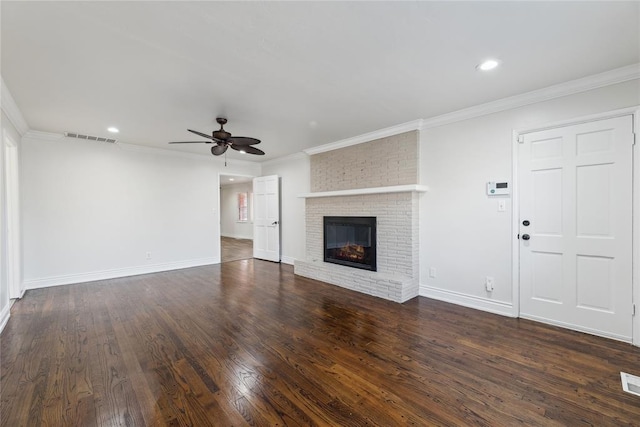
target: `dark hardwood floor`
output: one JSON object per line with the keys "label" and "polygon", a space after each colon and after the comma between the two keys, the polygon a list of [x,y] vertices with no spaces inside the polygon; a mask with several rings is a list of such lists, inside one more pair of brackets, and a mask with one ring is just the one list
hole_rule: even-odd
{"label": "dark hardwood floor", "polygon": [[228,237],[221,237],[221,262],[233,261],[252,258],[253,256],[253,241],[249,239],[239,239]]}
{"label": "dark hardwood floor", "polygon": [[439,426],[513,426],[640,425],[640,398],[621,391],[619,371],[640,374],[640,349],[631,345],[516,319],[511,319],[419,297],[401,305],[296,276],[290,266],[255,260],[244,260],[209,266],[112,280],[28,291],[13,307],[10,319],[1,336],[0,418],[2,426],[286,426],[309,425],[336,426]]}

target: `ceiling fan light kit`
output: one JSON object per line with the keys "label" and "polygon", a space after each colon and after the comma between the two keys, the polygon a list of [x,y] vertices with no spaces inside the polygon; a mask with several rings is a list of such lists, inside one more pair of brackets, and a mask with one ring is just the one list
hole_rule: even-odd
{"label": "ceiling fan light kit", "polygon": [[211,153],[216,156],[219,156],[225,153],[229,147],[239,152],[257,155],[265,155],[263,151],[252,146],[260,143],[261,141],[257,139],[249,137],[235,137],[230,133],[224,130],[223,126],[227,123],[227,119],[219,116],[216,120],[220,126],[219,130],[213,131],[211,135],[206,134],[195,130],[187,129],[190,132],[211,140],[212,141],[187,141],[169,142],[169,144],[196,143],[216,143],[211,149]]}

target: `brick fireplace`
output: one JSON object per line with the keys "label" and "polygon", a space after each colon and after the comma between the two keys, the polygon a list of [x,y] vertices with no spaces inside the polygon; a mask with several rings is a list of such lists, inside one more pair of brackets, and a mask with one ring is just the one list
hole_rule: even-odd
{"label": "brick fireplace", "polygon": [[[306,259],[295,261],[295,274],[319,280],[350,289],[398,302],[404,302],[418,295],[419,283],[418,201],[420,192],[426,190],[418,184],[418,130],[399,134],[347,147],[311,155],[311,193],[301,196],[306,198]],[[325,252],[324,217],[376,217],[376,270],[359,269],[324,261]]]}

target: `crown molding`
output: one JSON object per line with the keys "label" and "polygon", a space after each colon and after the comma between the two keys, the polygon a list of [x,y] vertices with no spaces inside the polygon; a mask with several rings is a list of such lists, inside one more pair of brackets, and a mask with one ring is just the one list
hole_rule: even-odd
{"label": "crown molding", "polygon": [[[211,158],[209,154],[190,153],[171,150],[161,148],[121,142],[111,143],[104,142],[88,141],[89,142],[97,144],[110,145],[126,151],[150,154],[158,154],[193,159],[197,159],[201,160]],[[32,130],[28,130],[22,137],[44,141],[58,141],[67,138],[64,134],[40,131]],[[254,167],[261,163],[242,160],[227,159],[227,164],[233,166],[239,166]],[[217,158],[218,163],[224,164],[224,160]],[[75,141],[83,141],[76,138],[68,138]]]}
{"label": "crown molding", "polygon": [[587,91],[640,78],[640,62],[628,66],[619,68],[598,74],[558,84],[541,89],[459,110],[430,118],[423,121],[422,129],[426,129],[453,123],[520,107],[557,98]]}
{"label": "crown molding", "polygon": [[307,149],[303,152],[309,155],[317,154],[367,142],[411,131],[420,130],[423,126],[423,119],[412,121],[378,130],[357,136],[341,140],[331,143]]}
{"label": "crown molding", "polygon": [[204,154],[195,153],[189,152],[184,152],[155,147],[129,143],[119,142],[120,141],[113,143],[113,145],[125,151],[137,152],[141,153],[152,154],[159,154],[170,155],[187,158],[193,158],[201,159],[204,157],[208,157]]}
{"label": "crown molding", "polygon": [[[201,160],[205,159],[209,160],[213,157],[215,162],[224,165],[225,161],[219,156],[213,156],[209,153],[205,154],[178,151],[155,147],[121,142],[117,142],[112,144],[121,149],[128,151],[150,154],[160,154],[174,157],[178,157]],[[243,160],[227,159],[226,162],[228,166],[236,166],[255,167],[261,163]]]}
{"label": "crown molding", "polygon": [[73,141],[83,141],[95,144],[111,145],[127,151],[143,152],[148,153],[153,153],[176,154],[180,156],[201,158],[206,156],[195,153],[186,153],[163,149],[161,148],[151,147],[134,144],[117,142],[115,143],[111,143],[87,140],[68,137],[61,133],[57,133],[33,130],[30,130],[23,135],[25,138],[36,139],[46,141],[58,141],[62,139],[68,138]]}
{"label": "crown molding", "polygon": [[426,119],[422,119],[386,128],[354,137],[315,147],[304,150],[306,154],[311,155],[346,147],[414,130],[421,130],[453,123],[545,101],[591,90],[640,78],[640,62],[631,65],[611,70],[598,74],[577,79],[540,89],[455,111]]}
{"label": "crown molding", "polygon": [[263,167],[266,166],[272,166],[277,164],[299,160],[304,160],[304,161],[308,160],[309,156],[306,152],[297,152],[292,154],[265,161],[260,163]]}
{"label": "crown molding", "polygon": [[16,103],[2,77],[0,77],[1,82],[0,95],[1,102],[0,103],[2,111],[6,114],[9,120],[21,136],[25,134],[29,131],[29,127]]}
{"label": "crown molding", "polygon": [[23,137],[27,138],[43,140],[48,141],[56,141],[65,138],[64,134],[48,132],[32,130],[28,130],[27,132],[23,134]]}

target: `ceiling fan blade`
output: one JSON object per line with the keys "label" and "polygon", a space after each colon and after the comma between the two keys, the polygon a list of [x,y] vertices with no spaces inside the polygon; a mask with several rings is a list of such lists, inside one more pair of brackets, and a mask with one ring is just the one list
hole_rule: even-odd
{"label": "ceiling fan blade", "polygon": [[187,129],[188,131],[206,138],[211,139],[215,139],[211,136],[213,135],[208,135],[204,133],[189,129]]}
{"label": "ceiling fan blade", "polygon": [[239,137],[233,136],[228,140],[233,144],[239,146],[247,146],[252,145],[259,144],[261,141],[255,138],[238,136]]}
{"label": "ceiling fan blade", "polygon": [[216,156],[217,156],[221,155],[225,153],[228,147],[228,145],[223,145],[217,144],[219,145],[214,145],[211,149],[212,154]]}
{"label": "ceiling fan blade", "polygon": [[250,154],[260,155],[264,155],[265,153],[261,150],[251,146],[237,146],[234,144],[232,144],[231,147],[234,150]]}
{"label": "ceiling fan blade", "polygon": [[169,144],[180,144],[197,143],[205,143],[210,144],[213,142],[211,141],[181,141],[177,142],[173,141],[175,142],[169,142]]}

